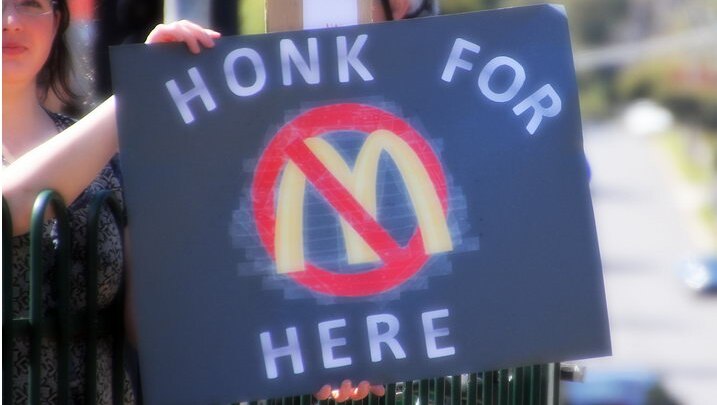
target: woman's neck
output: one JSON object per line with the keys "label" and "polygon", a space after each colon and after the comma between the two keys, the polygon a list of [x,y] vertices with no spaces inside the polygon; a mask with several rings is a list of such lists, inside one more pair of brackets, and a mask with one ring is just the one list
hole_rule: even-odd
{"label": "woman's neck", "polygon": [[38,99],[35,84],[25,86],[3,85],[2,127],[3,139],[3,152],[12,154],[15,159],[37,146],[57,133],[54,123],[41,106]]}

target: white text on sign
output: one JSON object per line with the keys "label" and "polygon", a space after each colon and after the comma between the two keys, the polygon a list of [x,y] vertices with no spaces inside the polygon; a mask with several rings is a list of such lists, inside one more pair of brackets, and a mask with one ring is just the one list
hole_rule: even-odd
{"label": "white text on sign", "polygon": [[[246,97],[255,95],[262,91],[266,85],[267,75],[263,58],[258,52],[251,48],[239,48],[230,52],[224,59],[223,68],[227,86],[232,93],[239,97]],[[282,82],[283,86],[290,86],[294,84],[294,71],[298,72],[305,83],[312,85],[320,84],[322,78],[320,67],[318,42],[316,38],[312,37],[307,39],[306,47],[308,55],[304,56],[292,39],[283,39],[279,41],[279,49],[281,64]],[[188,103],[199,96],[207,112],[217,108],[216,102],[197,67],[191,67],[187,72],[192,83],[193,87],[182,91],[175,79],[167,81],[165,85],[185,124],[190,124],[196,119],[191,109]],[[345,36],[336,37],[337,62],[336,66],[340,83],[347,83],[353,75],[349,74],[351,69],[364,81],[372,81],[374,77],[367,67],[359,58],[359,54],[367,41],[368,35],[361,34],[350,44]],[[249,63],[253,72],[253,82],[242,82],[237,75],[236,65],[240,63]]]}
{"label": "white text on sign", "polygon": [[[514,59],[507,56],[497,56],[489,61],[478,74],[478,87],[481,93],[488,99],[494,102],[503,103],[513,101],[524,85],[527,77],[524,67]],[[518,103],[513,108],[513,112],[517,117],[531,110],[532,115],[525,129],[532,135],[535,134],[544,117],[554,117],[558,115],[562,108],[561,100],[551,84],[546,84]],[[473,63],[468,60],[478,54],[482,48],[474,43],[458,37],[453,46],[443,71],[441,79],[448,83],[452,82],[457,69],[468,71],[473,70]],[[513,73],[513,79],[511,84],[505,89],[497,91],[491,88],[490,82],[492,77],[500,69],[510,69]]]}
{"label": "white text on sign", "polygon": [[[526,83],[527,75],[523,66],[513,58],[503,55],[490,59],[478,73],[477,87],[483,96],[494,103],[514,102]],[[227,87],[236,97],[247,97],[257,95],[265,88],[267,81],[267,70],[262,55],[252,48],[239,48],[231,51],[224,58],[223,71]],[[316,37],[309,37],[300,47],[291,39],[280,39],[278,48],[281,64],[281,82],[283,86],[293,86],[298,76],[305,84],[318,85],[326,75],[321,73],[319,42]],[[190,86],[186,77],[166,81],[165,86],[185,125],[195,121],[195,113],[192,109],[200,105],[192,100],[199,99],[207,112],[217,109],[217,104],[199,69],[195,66],[187,70]],[[519,117],[526,114],[530,117],[525,128],[530,135],[535,135],[544,119],[557,116],[562,111],[562,100],[552,85],[547,82],[515,103],[512,108],[514,115]],[[369,39],[368,34],[361,34],[351,41],[345,36],[336,36],[335,43],[337,59],[336,68],[339,83],[348,83],[359,78],[361,82],[374,81],[374,74],[360,58],[361,51],[365,48]],[[474,61],[482,49],[479,45],[462,38],[458,38],[454,41],[440,78],[445,82],[452,83],[456,75],[474,70]],[[491,84],[491,79],[498,71],[512,71],[512,82],[504,89],[495,89]],[[237,67],[240,63],[249,69],[252,73],[238,78]]]}
{"label": "white text on sign", "polygon": [[[259,334],[264,361],[267,379],[277,379],[279,375],[279,367],[277,361],[287,357],[291,363],[293,374],[302,374],[305,370],[304,362],[297,327],[287,327],[279,338],[267,330]],[[378,363],[384,360],[384,353],[392,355],[394,359],[400,360],[408,357],[398,338],[400,330],[400,321],[396,316],[387,313],[371,315],[366,317],[366,327],[368,339],[369,355],[372,363]],[[349,366],[354,362],[351,356],[336,357],[334,349],[343,346],[356,347],[349,345],[349,338],[341,335],[341,329],[347,326],[347,319],[341,318],[317,323],[318,338],[320,343],[324,369],[336,368]],[[440,358],[455,355],[456,351],[454,347],[445,344],[445,340],[451,335],[448,327],[440,327],[435,323],[446,323],[444,319],[450,316],[449,309],[440,309],[421,313],[421,319],[425,343],[425,354],[428,359]],[[283,346],[276,341],[287,343]],[[442,344],[439,348],[439,337]]]}

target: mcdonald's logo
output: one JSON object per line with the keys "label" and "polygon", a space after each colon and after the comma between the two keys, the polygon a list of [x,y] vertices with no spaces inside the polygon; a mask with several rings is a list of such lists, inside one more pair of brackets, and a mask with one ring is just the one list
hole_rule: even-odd
{"label": "mcdonald's logo", "polygon": [[[407,123],[394,115],[375,107],[359,104],[337,104],[312,109],[298,116],[279,130],[264,152],[258,163],[252,187],[253,213],[261,241],[276,264],[277,273],[288,276],[308,288],[324,294],[343,296],[359,296],[377,294],[398,286],[416,274],[432,255],[453,250],[453,244],[447,223],[448,203],[446,182],[442,167],[431,146]],[[376,263],[376,268],[361,273],[343,274],[321,268],[309,262],[305,256],[304,225],[305,193],[309,182],[338,214],[349,264]],[[377,187],[379,159],[385,151],[395,165],[405,186],[417,223],[416,231],[405,246],[400,246],[378,221],[378,206]],[[322,136],[337,131],[356,131],[367,134],[351,169],[339,152]]]}

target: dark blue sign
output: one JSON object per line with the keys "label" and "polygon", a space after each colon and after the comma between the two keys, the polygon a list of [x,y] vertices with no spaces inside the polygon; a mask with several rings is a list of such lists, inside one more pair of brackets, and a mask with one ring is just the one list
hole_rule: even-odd
{"label": "dark blue sign", "polygon": [[158,46],[132,45],[113,49],[113,74],[118,106],[121,154],[126,186],[143,387],[148,404],[217,403],[307,393],[348,378],[379,383],[607,355],[610,345],[603,283],[582,143],[577,91],[566,18],[561,8],[547,5],[390,23],[220,39],[213,49],[191,56],[181,44]]}

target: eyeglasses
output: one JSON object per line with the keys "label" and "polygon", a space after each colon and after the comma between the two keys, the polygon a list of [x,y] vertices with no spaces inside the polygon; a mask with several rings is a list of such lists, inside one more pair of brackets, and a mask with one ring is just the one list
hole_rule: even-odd
{"label": "eyeglasses", "polygon": [[54,11],[55,4],[55,0],[2,0],[2,11],[4,16],[9,7],[14,8],[15,12],[21,15],[34,17],[48,15]]}

